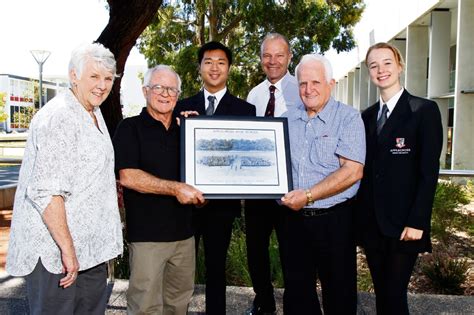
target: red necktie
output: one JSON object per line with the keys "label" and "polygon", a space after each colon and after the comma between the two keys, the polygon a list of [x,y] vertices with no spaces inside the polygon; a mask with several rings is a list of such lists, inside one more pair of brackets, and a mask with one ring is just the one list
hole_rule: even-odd
{"label": "red necktie", "polygon": [[275,91],[276,87],[274,85],[270,85],[269,89],[270,93],[270,97],[267,105],[265,113],[265,117],[274,117],[275,103]]}

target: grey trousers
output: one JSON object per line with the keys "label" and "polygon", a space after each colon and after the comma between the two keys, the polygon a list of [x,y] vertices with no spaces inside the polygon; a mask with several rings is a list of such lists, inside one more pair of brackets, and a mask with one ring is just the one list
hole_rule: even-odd
{"label": "grey trousers", "polygon": [[105,262],[92,268],[80,272],[74,284],[65,289],[59,286],[59,280],[64,277],[64,274],[53,274],[47,271],[39,260],[35,268],[32,273],[26,276],[27,293],[30,312],[31,315],[44,314],[52,315],[57,314],[66,315],[71,314],[104,315],[107,302],[107,294],[106,285],[107,275]]}

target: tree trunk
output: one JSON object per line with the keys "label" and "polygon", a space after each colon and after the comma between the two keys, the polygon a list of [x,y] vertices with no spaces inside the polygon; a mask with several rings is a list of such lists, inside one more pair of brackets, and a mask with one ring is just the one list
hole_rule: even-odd
{"label": "tree trunk", "polygon": [[[131,2],[128,0],[107,0],[109,7],[109,21],[104,29],[96,41],[109,48],[116,58],[117,66],[117,74],[123,75],[125,64],[131,50],[136,43],[137,39],[153,19],[158,9],[162,5],[162,0],[136,0]],[[123,119],[121,102],[120,98],[121,76],[115,80],[111,93],[104,103],[100,107],[106,123],[110,136],[113,136],[118,123]]]}
{"label": "tree trunk", "polygon": [[218,30],[217,26],[218,20],[218,16],[216,11],[218,10],[218,6],[216,0],[211,0],[209,4],[209,14],[208,18],[209,26],[209,41],[217,41]]}

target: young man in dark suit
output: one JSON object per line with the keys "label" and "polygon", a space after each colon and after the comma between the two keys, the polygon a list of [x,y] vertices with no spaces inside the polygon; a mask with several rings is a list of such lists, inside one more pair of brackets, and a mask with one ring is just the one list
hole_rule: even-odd
{"label": "young man in dark suit", "polygon": [[[199,244],[200,235],[203,239],[205,256],[206,278],[206,314],[226,314],[226,308],[225,294],[226,286],[225,270],[227,251],[229,246],[234,219],[240,215],[241,206],[239,200],[212,200],[205,206],[195,210],[193,218],[195,229],[196,244]],[[232,53],[226,46],[217,42],[208,42],[201,47],[198,53],[199,71],[204,85],[202,90],[194,96],[179,101],[175,109],[177,115],[185,111],[197,111],[199,115],[256,116],[256,110],[254,106],[232,95],[227,89],[226,85],[232,60]]]}

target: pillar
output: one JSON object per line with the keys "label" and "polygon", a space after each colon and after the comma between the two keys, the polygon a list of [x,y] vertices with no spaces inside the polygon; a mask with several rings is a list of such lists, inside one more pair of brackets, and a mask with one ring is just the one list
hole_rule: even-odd
{"label": "pillar", "polygon": [[427,72],[429,41],[429,30],[428,26],[409,26],[407,29],[407,35],[406,56],[405,60],[406,64],[405,71],[405,87],[414,95],[425,97],[427,96]]}
{"label": "pillar", "polygon": [[346,100],[346,104],[350,105],[350,106],[354,107],[353,95],[354,85],[354,72],[349,72],[347,78],[347,87]]}
{"label": "pillar", "polygon": [[440,99],[439,96],[445,96],[449,94],[449,65],[450,47],[451,43],[450,39],[451,15],[450,11],[446,9],[436,10],[431,12],[431,21],[429,29],[429,58],[428,71],[427,92],[428,98],[434,98],[438,105],[442,116],[443,130],[443,147],[440,160],[442,165],[444,165],[446,153],[447,139],[447,131],[448,103],[447,99]]}
{"label": "pillar", "polygon": [[474,169],[474,76],[474,65],[473,61],[474,53],[474,1],[470,0],[458,0],[457,48],[456,57],[457,62],[455,80],[455,88],[454,127],[452,166],[453,169]]}
{"label": "pillar", "polygon": [[359,98],[360,92],[360,87],[361,89],[360,80],[360,68],[358,67],[354,70],[353,89],[353,107],[359,110],[361,109],[360,106],[360,96]]}

